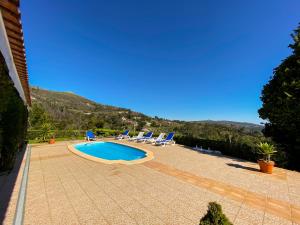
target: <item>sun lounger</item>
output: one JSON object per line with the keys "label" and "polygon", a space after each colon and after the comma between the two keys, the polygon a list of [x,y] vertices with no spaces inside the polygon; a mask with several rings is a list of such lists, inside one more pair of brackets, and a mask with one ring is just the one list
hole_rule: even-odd
{"label": "sun lounger", "polygon": [[114,138],[117,140],[128,139],[129,137],[128,133],[129,135],[129,130],[125,130],[123,133],[116,137]]}
{"label": "sun lounger", "polygon": [[86,135],[85,139],[89,141],[95,141],[96,139],[96,137],[94,133],[92,132],[94,131],[89,130],[87,132],[86,130]]}
{"label": "sun lounger", "polygon": [[165,146],[167,144],[171,144],[169,143],[175,144],[175,141],[173,139],[175,133],[173,132],[172,132],[168,134],[166,138],[160,141],[156,141],[155,144],[156,145],[160,145]]}
{"label": "sun lounger", "polygon": [[138,139],[143,137],[144,133],[145,132],[138,132],[140,133],[136,136],[131,137],[127,140],[132,141],[136,141]]}
{"label": "sun lounger", "polygon": [[156,138],[152,138],[145,141],[148,143],[155,143],[157,141],[162,141],[165,135],[165,133],[160,133],[160,135]]}
{"label": "sun lounger", "polygon": [[146,135],[141,138],[137,139],[137,142],[144,142],[152,138],[153,134],[153,132],[148,132]]}

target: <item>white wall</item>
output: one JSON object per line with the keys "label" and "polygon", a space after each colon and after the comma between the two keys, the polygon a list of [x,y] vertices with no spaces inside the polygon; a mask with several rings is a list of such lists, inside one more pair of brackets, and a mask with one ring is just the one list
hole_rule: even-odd
{"label": "white wall", "polygon": [[23,88],[22,87],[17,71],[14,63],[12,54],[6,32],[5,27],[3,20],[3,18],[0,9],[0,49],[2,54],[5,59],[9,72],[9,76],[10,76],[13,82],[15,87],[19,93],[25,104],[27,104]]}

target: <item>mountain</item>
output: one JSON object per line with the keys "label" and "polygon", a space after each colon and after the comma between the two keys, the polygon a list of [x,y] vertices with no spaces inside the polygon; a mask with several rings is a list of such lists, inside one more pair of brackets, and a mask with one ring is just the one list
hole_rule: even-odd
{"label": "mountain", "polygon": [[174,131],[178,134],[187,134],[203,138],[222,139],[225,134],[229,132],[236,134],[254,135],[257,136],[261,135],[262,126],[255,124],[230,121],[213,121],[209,120],[201,121],[189,121],[171,120],[148,116],[142,113],[132,111],[128,109],[100,104],[70,92],[60,92],[47,90],[36,87],[31,87],[31,93],[33,105],[32,110],[34,111],[37,106],[42,108],[53,122],[57,129],[84,129],[99,128],[120,129],[129,128],[138,130],[141,129],[147,130],[162,131],[166,132],[170,131]]}
{"label": "mountain", "polygon": [[60,92],[47,90],[38,88],[39,87],[31,87],[31,96],[33,103],[37,103],[45,105],[51,105],[57,107],[62,107],[68,109],[68,110],[85,114],[91,112],[89,113],[100,111],[108,111],[106,112],[117,111],[128,112],[129,110],[111,106],[104,105],[97,103],[75,94],[71,92]]}
{"label": "mountain", "polygon": [[229,126],[233,127],[242,128],[255,131],[260,131],[262,130],[264,126],[257,124],[246,122],[227,121],[225,120],[217,121],[209,120],[203,120],[199,121],[191,121],[197,123],[201,123],[216,124]]}
{"label": "mountain", "polygon": [[[129,109],[100,104],[70,92],[60,92],[47,90],[36,87],[31,87],[31,96],[33,104],[41,106],[55,123],[57,123],[60,129],[86,129],[92,125],[93,127],[96,122],[99,127],[103,126],[114,129],[121,128],[125,126],[143,126],[152,124],[159,122],[158,125],[163,126],[168,125],[172,122],[161,119],[149,117],[141,113],[132,111]],[[174,122],[172,123],[176,124],[178,123]]]}

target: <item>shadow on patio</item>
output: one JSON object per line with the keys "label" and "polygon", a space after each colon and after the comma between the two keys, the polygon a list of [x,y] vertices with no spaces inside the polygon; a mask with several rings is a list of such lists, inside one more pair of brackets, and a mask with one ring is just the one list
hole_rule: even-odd
{"label": "shadow on patio", "polygon": [[[10,172],[4,173],[0,175],[0,203],[1,201],[0,208],[0,224],[4,223],[2,222],[7,218],[5,218],[8,213],[9,205],[16,183],[19,171],[21,167],[23,158],[25,154],[25,148],[24,149],[18,153],[17,152],[17,156],[14,168]],[[14,208],[15,210],[15,205]]]}
{"label": "shadow on patio", "polygon": [[227,165],[233,167],[241,169],[243,169],[256,172],[260,172],[259,169],[247,166],[241,165],[242,164],[231,163],[227,163]]}

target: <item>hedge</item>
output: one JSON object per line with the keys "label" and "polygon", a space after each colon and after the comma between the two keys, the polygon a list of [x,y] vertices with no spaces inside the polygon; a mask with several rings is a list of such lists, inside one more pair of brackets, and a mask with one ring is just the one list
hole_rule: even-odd
{"label": "hedge", "polygon": [[197,146],[206,149],[211,148],[209,149],[221,151],[224,155],[232,156],[244,159],[246,160],[255,161],[259,158],[259,156],[257,152],[257,147],[255,143],[251,143],[251,145],[247,143],[239,142],[234,142],[230,143],[227,141],[215,140],[203,139],[190,136],[175,136],[174,139],[178,144],[182,144],[188,146],[193,147]]}
{"label": "hedge", "polygon": [[100,128],[102,129],[98,128],[100,129],[93,129],[93,132],[94,130],[96,136],[100,136],[105,137],[115,136],[121,133],[121,131],[117,130],[108,129]]}
{"label": "hedge", "polygon": [[[51,130],[51,132],[55,138],[65,138],[76,139],[85,136],[86,130]],[[101,137],[99,136],[105,137],[114,136],[120,134],[121,132],[117,130],[105,129],[93,129],[93,131],[95,134],[95,135]],[[43,131],[41,130],[28,130],[27,135],[27,139],[30,140],[38,140],[42,141]]]}
{"label": "hedge", "polygon": [[[74,138],[81,137],[85,136],[85,131],[81,130],[51,130],[51,133],[53,133],[55,138]],[[27,135],[27,139],[30,140],[37,140],[42,139],[43,133],[43,131],[41,130],[28,130]]]}
{"label": "hedge", "polygon": [[[85,136],[86,130],[52,130],[48,133],[54,134],[52,135],[56,138],[67,138],[74,139],[78,138],[83,137]],[[116,136],[122,133],[124,131],[101,128],[97,128],[99,129],[92,129],[96,136],[101,137],[109,137]],[[30,140],[41,141],[42,143],[43,131],[41,130],[28,130],[27,135],[27,139]],[[136,136],[139,132],[140,131],[130,131],[130,136]],[[153,136],[157,136],[159,135],[158,133],[153,135]]]}
{"label": "hedge", "polygon": [[1,53],[0,56],[0,171],[10,170],[13,168],[16,156],[17,151],[23,147],[26,133],[27,129],[27,125],[28,113],[27,108],[24,104],[23,100],[20,98],[19,94],[14,86],[13,82],[9,76],[5,61]]}

